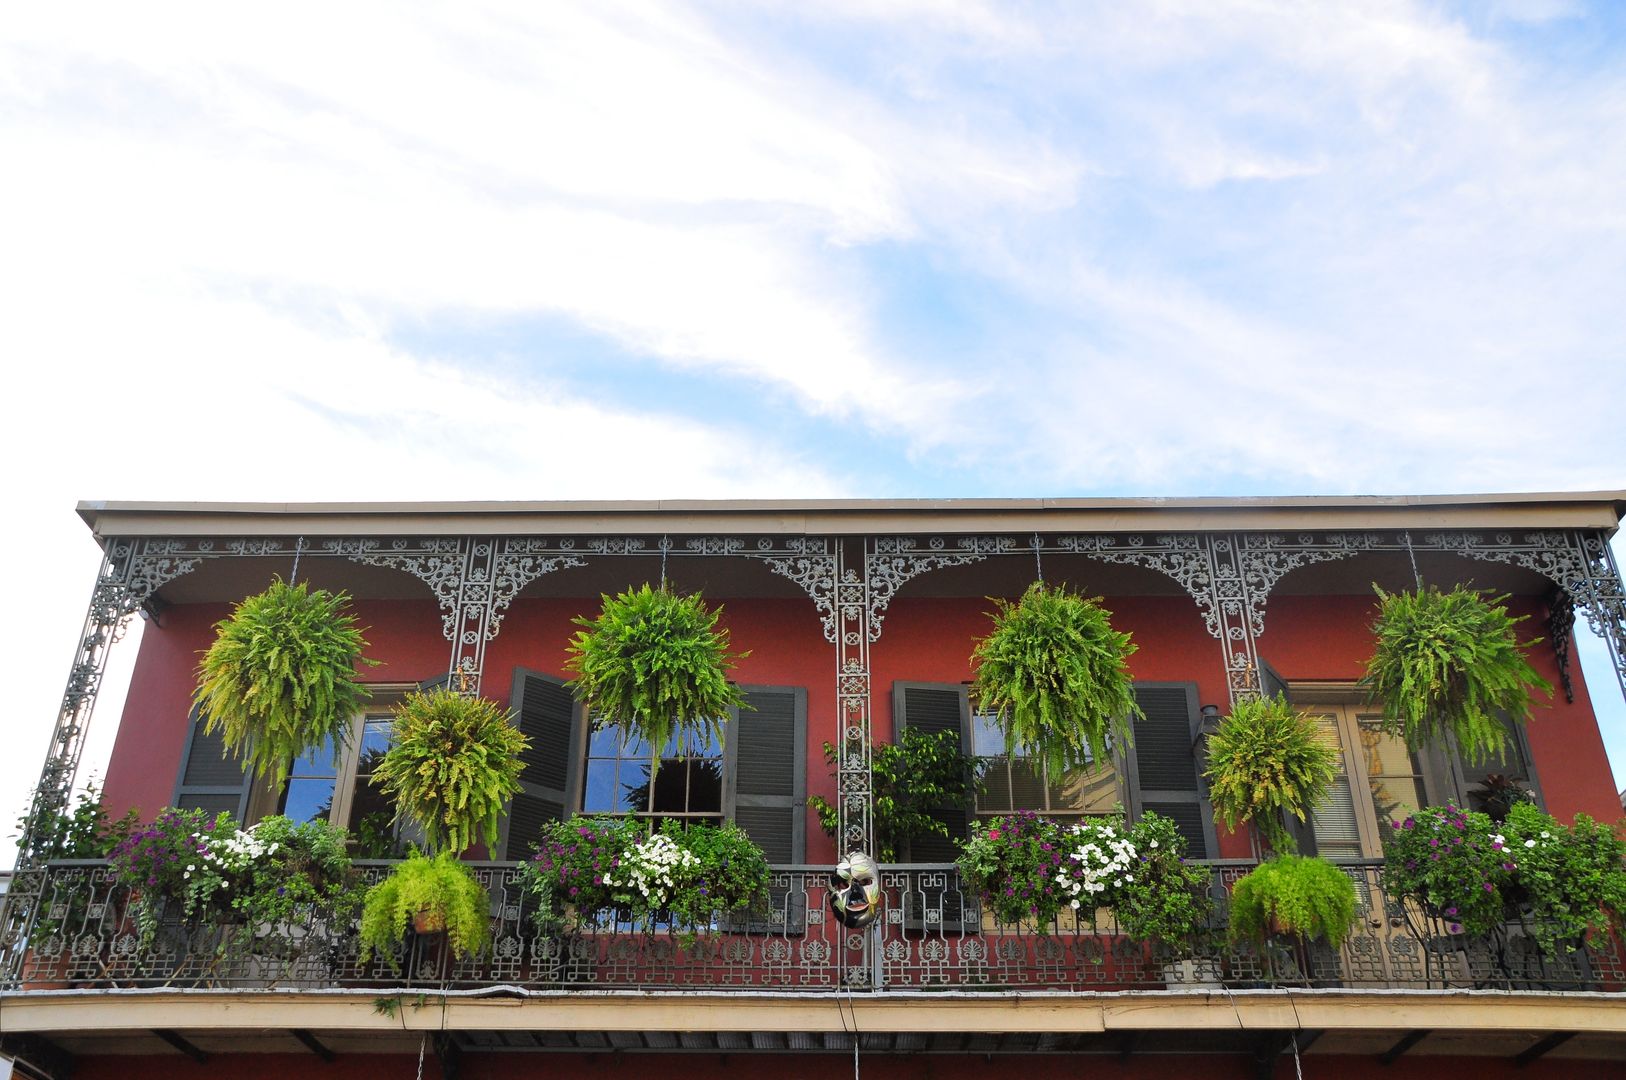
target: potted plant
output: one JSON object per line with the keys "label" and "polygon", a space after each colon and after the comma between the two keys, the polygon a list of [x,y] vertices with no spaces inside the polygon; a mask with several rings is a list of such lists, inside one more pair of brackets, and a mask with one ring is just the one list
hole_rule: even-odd
{"label": "potted plant", "polygon": [[[1052,921],[1064,907],[1094,915],[1095,875],[1087,883],[1080,878],[1077,889],[1062,872],[1066,854],[1062,825],[1027,811],[973,823],[971,838],[963,844],[958,866],[968,886],[978,894],[983,909],[991,913],[999,924],[1015,927],[1030,921],[1042,926]],[[1112,862],[1114,855],[1103,853],[1103,861]]]}
{"label": "potted plant", "polygon": [[[932,814],[937,811],[971,807],[980,788],[978,759],[962,753],[959,735],[951,731],[930,732],[916,728],[905,728],[897,742],[872,747],[870,776],[877,861],[894,864],[904,858],[911,841],[933,835],[953,840],[948,826]],[[838,828],[837,807],[819,794],[807,798],[824,832],[834,839]],[[839,758],[839,748],[827,741],[823,744],[826,763],[834,770]]]}
{"label": "potted plant", "polygon": [[1340,868],[1322,858],[1278,854],[1235,882],[1231,893],[1230,933],[1233,940],[1263,941],[1270,935],[1287,935],[1307,941],[1319,940],[1336,949],[1346,941],[1354,926],[1357,902],[1353,881]]}
{"label": "potted plant", "polygon": [[1449,805],[1421,809],[1399,821],[1391,822],[1384,840],[1383,890],[1393,900],[1412,900],[1426,915],[1443,923],[1448,934],[1486,935],[1504,921],[1505,895],[1512,883],[1517,861],[1504,835],[1487,815]]}
{"label": "potted plant", "polygon": [[1446,594],[1431,586],[1412,593],[1389,594],[1377,587],[1381,607],[1372,628],[1378,640],[1363,680],[1372,700],[1384,703],[1390,728],[1400,733],[1414,750],[1438,738],[1449,738],[1468,761],[1475,762],[1504,751],[1509,735],[1503,715],[1522,725],[1529,717],[1532,688],[1550,694],[1551,686],[1532,667],[1522,651],[1540,639],[1518,642],[1514,628],[1522,618],[1510,617],[1505,606],[1506,596],[1493,597],[1459,586]]}
{"label": "potted plant", "polygon": [[618,731],[628,742],[641,738],[650,749],[653,768],[672,739],[685,733],[722,740],[722,724],[732,708],[750,708],[726,674],[744,654],[730,655],[728,629],[716,626],[722,609],[709,610],[699,594],[679,595],[664,587],[653,589],[647,584],[615,596],[602,595],[601,613],[595,618],[579,617],[573,621],[584,628],[571,639],[566,667],[575,674],[570,686],[593,715],[596,725]]}
{"label": "potted plant", "polygon": [[150,823],[133,830],[114,850],[109,858],[117,881],[129,888],[141,947],[150,947],[165,916],[193,925],[209,916],[224,922],[235,889],[245,884],[249,868],[249,854],[231,843],[238,831],[232,816],[224,812],[212,818],[205,811],[166,808]]}
{"label": "potted plant", "polygon": [[217,637],[200,662],[194,699],[208,731],[221,729],[226,747],[246,760],[257,775],[284,783],[293,760],[330,740],[338,746],[348,723],[369,694],[355,678],[357,663],[373,663],[362,658],[366,642],[345,609],[348,596],[276,581],[266,591],[239,602],[230,616],[216,625]]}
{"label": "potted plant", "polygon": [[430,859],[415,849],[388,876],[367,892],[359,929],[362,963],[368,962],[375,950],[384,954],[392,970],[400,970],[395,949],[404,940],[409,923],[420,934],[443,934],[453,956],[460,957],[483,951],[490,939],[490,905],[487,893],[470,868],[448,850]]}
{"label": "potted plant", "polygon": [[488,699],[464,696],[445,688],[411,694],[395,707],[391,743],[373,773],[373,781],[395,802],[396,818],[417,823],[430,850],[462,853],[482,838],[488,848],[495,848],[502,808],[520,789],[518,778],[523,766],[519,756],[528,746],[528,739],[512,724],[506,712]]}
{"label": "potted plant", "polygon": [[1232,830],[1251,820],[1274,852],[1292,852],[1297,848],[1285,822],[1289,814],[1303,823],[1326,796],[1339,770],[1339,751],[1322,734],[1313,719],[1296,711],[1282,695],[1269,698],[1244,699],[1236,703],[1207,742],[1209,794],[1215,813]]}
{"label": "potted plant", "polygon": [[1211,908],[1209,868],[1185,861],[1187,842],[1172,819],[1147,811],[1128,829],[1128,840],[1134,855],[1121,884],[1115,883],[1110,891],[1111,905],[1119,930],[1133,939],[1178,947],[1188,944],[1192,936],[1206,924]]}
{"label": "potted plant", "polygon": [[1525,931],[1548,956],[1570,953],[1581,948],[1589,931],[1606,932],[1618,926],[1622,913],[1626,911],[1626,844],[1611,829],[1581,813],[1566,827],[1527,801],[1512,805],[1503,827],[1520,906],[1519,915]]}
{"label": "potted plant", "polygon": [[536,854],[522,870],[523,887],[538,900],[537,922],[543,928],[596,922],[599,913],[613,909],[616,918],[640,923],[650,931],[664,921],[688,937],[731,915],[751,909],[765,897],[771,875],[764,852],[735,824],[684,823],[668,819],[652,834],[640,819],[578,817],[546,826]]}
{"label": "potted plant", "polygon": [[976,644],[971,660],[976,672],[970,693],[979,708],[993,716],[1013,754],[1019,747],[1045,764],[1053,777],[1108,758],[1110,739],[1132,742],[1132,718],[1142,715],[1134,696],[1126,659],[1136,650],[1129,634],[1116,631],[1098,598],[1083,597],[1035,582],[1015,604],[997,598],[993,632]]}

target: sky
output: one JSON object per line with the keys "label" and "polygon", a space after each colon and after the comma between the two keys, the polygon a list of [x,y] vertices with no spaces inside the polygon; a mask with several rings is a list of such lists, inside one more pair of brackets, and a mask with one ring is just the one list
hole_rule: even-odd
{"label": "sky", "polygon": [[[15,5],[0,22],[0,374],[7,383],[4,557],[17,610],[0,634],[19,671],[0,758],[0,815],[24,809],[61,696],[100,553],[72,508],[80,499],[265,500],[1370,494],[1626,488],[1626,181],[1626,4],[1549,1],[1318,4],[1233,0],[981,4],[970,0],[594,3]],[[1597,641],[1580,642],[1619,778],[1626,783],[1626,711]],[[139,627],[115,652],[85,771],[105,761]]]}

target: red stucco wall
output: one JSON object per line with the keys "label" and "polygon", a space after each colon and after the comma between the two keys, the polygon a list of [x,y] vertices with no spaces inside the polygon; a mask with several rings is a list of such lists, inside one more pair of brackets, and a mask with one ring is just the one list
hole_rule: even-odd
{"label": "red stucco wall", "polygon": [[[226,606],[175,606],[146,629],[105,784],[107,804],[116,814],[131,806],[148,818],[171,800],[184,743],[194,668]],[[836,737],[835,657],[809,600],[725,600],[723,620],[736,648],[750,651],[735,673],[740,682],[806,687],[808,703],[808,790],[832,798],[835,786],[823,761],[822,742]],[[898,680],[959,682],[969,679],[971,645],[987,628],[988,600],[904,598],[893,601],[871,655],[874,729],[881,739],[892,737],[892,687]],[[1283,596],[1271,599],[1261,655],[1287,679],[1358,679],[1371,646],[1369,598]],[[1611,822],[1620,816],[1611,775],[1585,687],[1575,666],[1576,701],[1569,705],[1558,693],[1528,727],[1534,761],[1551,809],[1563,819],[1581,810]],[[1196,608],[1186,597],[1119,597],[1106,600],[1117,626],[1131,633],[1139,648],[1131,660],[1132,674],[1140,680],[1196,682],[1201,703],[1226,704],[1226,683],[1219,645],[1207,632]],[[516,665],[562,676],[573,616],[595,612],[598,598],[523,600],[513,603],[487,653],[483,693],[506,704]],[[425,600],[357,602],[356,611],[370,643],[369,655],[384,662],[364,674],[369,681],[416,682],[444,674],[449,654],[436,604]],[[808,860],[830,862],[835,850],[808,816]],[[1532,662],[1557,685],[1557,671],[1551,647],[1540,645],[1531,650]],[[1220,830],[1221,855],[1244,856],[1251,850],[1247,838]],[[1540,627],[1540,609],[1526,609],[1533,617],[1527,627]]]}

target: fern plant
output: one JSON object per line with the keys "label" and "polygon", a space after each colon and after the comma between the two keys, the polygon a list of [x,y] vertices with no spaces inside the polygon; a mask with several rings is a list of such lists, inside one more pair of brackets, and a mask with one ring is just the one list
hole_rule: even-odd
{"label": "fern plant", "polygon": [[390,875],[367,891],[359,928],[361,962],[366,963],[375,950],[384,954],[393,969],[397,969],[396,948],[405,938],[408,922],[420,922],[425,932],[445,932],[451,951],[459,957],[483,951],[490,939],[490,901],[486,891],[469,867],[447,850],[432,859],[414,850],[408,858],[394,867]]}
{"label": "fern plant", "polygon": [[1385,703],[1388,730],[1402,735],[1413,750],[1448,735],[1470,763],[1505,751],[1509,735],[1500,713],[1522,725],[1529,716],[1532,688],[1550,694],[1552,686],[1535,671],[1521,651],[1541,639],[1518,642],[1514,626],[1524,618],[1510,617],[1505,606],[1506,596],[1493,597],[1459,586],[1446,594],[1431,586],[1413,593],[1387,593],[1375,586],[1381,604],[1373,629],[1378,641],[1363,681],[1372,700]]}
{"label": "fern plant", "polygon": [[726,675],[736,660],[748,654],[729,654],[729,632],[716,626],[722,609],[709,610],[698,593],[686,596],[644,585],[613,597],[603,596],[599,617],[574,619],[583,628],[571,639],[566,667],[576,676],[570,683],[599,725],[619,732],[625,740],[643,739],[656,764],[673,735],[690,734],[700,739],[722,740],[722,724],[731,708],[749,707]]}
{"label": "fern plant", "polygon": [[373,773],[373,780],[395,803],[397,820],[404,817],[418,824],[431,851],[462,852],[482,838],[489,849],[497,846],[499,818],[507,801],[521,789],[518,780],[523,764],[518,756],[528,747],[528,739],[511,723],[508,714],[488,699],[467,697],[445,689],[411,694],[395,708],[391,744]]}
{"label": "fern plant", "polygon": [[976,671],[971,693],[979,708],[990,714],[1004,734],[1009,752],[1020,750],[1045,762],[1052,777],[1085,767],[1109,756],[1109,737],[1131,743],[1133,718],[1142,715],[1135,699],[1126,660],[1136,649],[1129,634],[1116,631],[1099,600],[1034,583],[1017,603],[995,599],[994,630],[976,645],[971,659]]}
{"label": "fern plant", "polygon": [[369,694],[355,678],[357,663],[376,663],[362,658],[366,643],[346,609],[348,595],[276,581],[265,591],[240,602],[229,617],[216,625],[217,637],[200,662],[194,700],[210,733],[220,728],[227,748],[247,761],[257,776],[283,783],[294,760],[330,739],[338,746],[348,722]]}
{"label": "fern plant", "polygon": [[1357,897],[1351,877],[1323,858],[1279,855],[1263,863],[1234,883],[1231,900],[1230,931],[1232,939],[1262,941],[1267,935],[1280,933],[1324,940],[1334,948],[1341,946],[1351,933],[1355,920]]}
{"label": "fern plant", "polygon": [[1338,772],[1339,751],[1323,737],[1314,719],[1298,712],[1281,695],[1269,699],[1256,698],[1239,701],[1209,739],[1207,775],[1213,809],[1230,830],[1251,820],[1275,852],[1291,852],[1297,847],[1283,819],[1289,813],[1302,822],[1325,797]]}

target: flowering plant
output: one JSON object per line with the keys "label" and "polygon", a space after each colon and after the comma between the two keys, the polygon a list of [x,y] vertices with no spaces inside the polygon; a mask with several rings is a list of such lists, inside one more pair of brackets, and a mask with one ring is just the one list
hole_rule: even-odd
{"label": "flowering plant", "polygon": [[1568,827],[1526,802],[1512,805],[1505,823],[1506,843],[1516,859],[1516,888],[1509,896],[1523,901],[1531,917],[1527,930],[1548,953],[1574,952],[1589,929],[1607,929],[1626,907],[1626,845],[1607,827],[1580,813]]}
{"label": "flowering plant", "polygon": [[574,818],[545,826],[536,854],[523,870],[524,886],[539,900],[538,921],[545,925],[559,922],[572,910],[578,919],[611,908],[635,919],[657,914],[684,928],[709,925],[717,916],[745,909],[765,895],[770,874],[765,855],[744,831],[731,823],[719,825],[666,821],[652,835],[638,818]]}
{"label": "flowering plant", "polygon": [[1173,820],[1147,811],[1131,827],[1128,838],[1135,852],[1135,861],[1124,874],[1124,881],[1112,889],[1112,905],[1119,929],[1133,939],[1173,942],[1193,934],[1205,923],[1211,909],[1209,868],[1188,862],[1185,857],[1187,842]]}
{"label": "flowering plant", "polygon": [[[1001,923],[1018,924],[1030,919],[1043,923],[1054,919],[1064,906],[1083,911],[1086,897],[1097,896],[1092,886],[1102,883],[1100,875],[1111,862],[1111,856],[1097,860],[1091,855],[1088,871],[1081,863],[1075,875],[1071,867],[1063,868],[1069,853],[1063,842],[1063,825],[1027,811],[974,823],[971,838],[963,846],[958,865],[969,885],[977,891],[984,907]],[[1098,896],[1088,909],[1091,915],[1101,900]]]}
{"label": "flowering plant", "polygon": [[346,851],[344,830],[319,821],[296,825],[285,817],[270,817],[247,829],[239,829],[229,813],[222,813],[211,820],[203,810],[165,809],[153,823],[134,830],[112,853],[111,860],[119,881],[135,890],[136,920],[143,942],[151,944],[165,904],[178,904],[181,917],[189,920],[209,916],[238,925],[241,937],[282,922],[313,906],[332,916],[343,916],[359,896]]}
{"label": "flowering plant", "polygon": [[1503,921],[1504,892],[1517,868],[1516,854],[1488,815],[1448,805],[1426,808],[1392,824],[1385,842],[1384,890],[1391,896],[1413,898],[1427,914],[1444,919],[1453,931],[1482,935]]}

